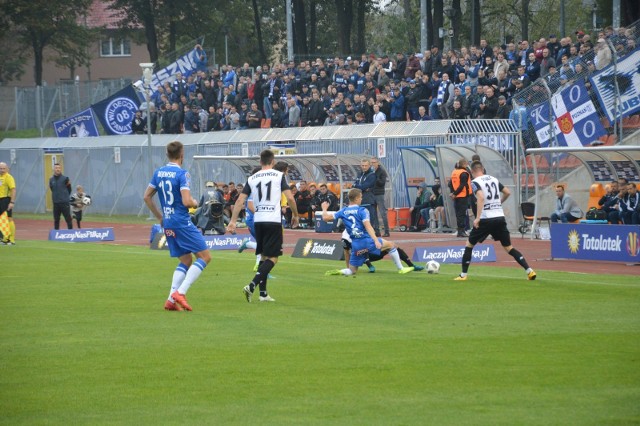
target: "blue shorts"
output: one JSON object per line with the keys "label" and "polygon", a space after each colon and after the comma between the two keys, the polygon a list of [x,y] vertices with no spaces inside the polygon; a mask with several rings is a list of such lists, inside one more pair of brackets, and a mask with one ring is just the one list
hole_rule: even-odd
{"label": "blue shorts", "polygon": [[[369,254],[377,255],[378,256],[381,254],[380,249],[376,248],[374,240],[368,237],[358,239],[354,239],[352,242],[351,253],[350,257],[349,264],[354,266],[359,267],[363,265],[367,259]],[[382,242],[380,238],[377,241]]]}
{"label": "blue shorts", "polygon": [[183,228],[165,228],[164,232],[170,252],[171,257],[180,257],[186,254],[192,253],[194,254],[208,249],[205,241],[200,231],[193,225]]}

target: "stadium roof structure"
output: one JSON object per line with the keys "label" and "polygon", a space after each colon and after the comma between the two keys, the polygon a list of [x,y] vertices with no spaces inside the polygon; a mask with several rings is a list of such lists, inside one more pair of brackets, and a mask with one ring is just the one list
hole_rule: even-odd
{"label": "stadium roof structure", "polygon": [[[586,166],[586,170],[591,176],[591,181],[595,181],[595,173],[599,170],[603,170],[608,173],[609,179],[618,179],[618,177],[625,177],[629,178],[629,173],[634,173],[632,180],[640,181],[640,146],[620,145],[622,146],[590,147],[558,147],[530,148],[525,151],[527,155],[552,154],[568,154],[575,157]],[[538,169],[535,161],[531,161],[534,176],[535,200],[536,209],[534,215],[534,222],[531,228],[531,237],[533,238],[536,225],[535,221],[539,216],[538,208],[539,202],[539,188]],[[620,176],[623,170],[620,165],[624,165],[624,172],[627,176]]]}
{"label": "stadium roof structure", "polygon": [[[289,178],[293,181],[322,182],[338,184],[341,191],[345,191],[344,182],[353,182],[360,172],[360,163],[363,155],[345,155],[334,153],[324,153],[320,154],[276,154],[276,161],[286,161],[289,165]],[[232,164],[242,171],[247,177],[251,175],[251,172],[255,167],[259,167],[260,155],[247,156],[195,155],[193,159],[199,184],[203,187],[205,182],[215,180],[212,176],[215,172],[215,165],[210,167],[203,165],[203,161],[223,161]],[[342,197],[339,197],[340,204],[342,207]]]}

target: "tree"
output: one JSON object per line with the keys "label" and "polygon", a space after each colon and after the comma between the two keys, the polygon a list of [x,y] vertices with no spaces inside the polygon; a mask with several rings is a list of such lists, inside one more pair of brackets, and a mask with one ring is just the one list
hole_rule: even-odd
{"label": "tree", "polygon": [[351,52],[351,30],[353,22],[353,0],[335,0],[337,22],[338,54],[346,54]]}
{"label": "tree", "polygon": [[0,14],[0,26],[6,30],[0,36],[0,55],[3,59],[0,63],[0,86],[5,84],[21,77],[24,73],[24,66],[26,62],[25,55],[22,54],[22,48],[13,42],[13,35],[14,31],[11,23],[7,16]]}
{"label": "tree", "polygon": [[42,85],[43,78],[42,74],[45,48],[49,47],[62,54],[73,54],[78,63],[83,63],[87,59],[87,48],[92,39],[91,32],[80,23],[90,4],[90,0],[13,0],[0,3],[0,14],[11,22],[14,30],[13,38],[23,48],[31,47],[34,57],[34,72],[36,85]]}

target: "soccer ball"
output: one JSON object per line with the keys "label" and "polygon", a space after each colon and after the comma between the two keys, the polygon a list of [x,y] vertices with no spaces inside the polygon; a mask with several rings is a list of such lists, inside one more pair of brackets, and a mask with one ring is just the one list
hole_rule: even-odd
{"label": "soccer ball", "polygon": [[427,262],[426,267],[428,273],[431,274],[438,274],[440,269],[440,265],[437,261],[433,260],[431,260]]}
{"label": "soccer ball", "polygon": [[85,197],[82,199],[82,203],[87,206],[91,204],[91,198],[87,197]]}

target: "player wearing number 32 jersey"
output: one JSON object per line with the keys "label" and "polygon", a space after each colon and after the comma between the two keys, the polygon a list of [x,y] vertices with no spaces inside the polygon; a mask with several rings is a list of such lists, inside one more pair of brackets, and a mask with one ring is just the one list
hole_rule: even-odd
{"label": "player wearing number 32 jersey", "polygon": [[[184,156],[184,149],[182,143],[175,141],[167,144],[167,155],[169,163],[156,170],[144,194],[144,201],[156,218],[162,223],[167,243],[172,257],[178,257],[180,262],[174,272],[169,297],[165,304],[165,309],[173,311],[192,310],[185,297],[188,290],[210,261],[210,253],[202,235],[192,222],[188,211],[189,207],[197,207],[198,203],[192,196],[190,190],[191,180],[188,172],[182,168]],[[161,211],[152,199],[157,192],[160,203]],[[192,254],[196,257],[195,263]]]}
{"label": "player wearing number 32 jersey", "polygon": [[250,176],[235,204],[230,222],[226,229],[230,232],[235,231],[237,218],[249,196],[253,202],[254,210],[254,221],[256,244],[256,254],[261,254],[261,260],[256,274],[251,282],[243,288],[243,292],[248,302],[250,302],[255,288],[259,287],[261,302],[271,302],[276,301],[267,294],[267,280],[270,272],[282,254],[283,234],[280,203],[282,193],[287,198],[292,211],[292,228],[297,227],[298,215],[294,198],[282,172],[274,169],[275,161],[274,153],[269,150],[263,150],[260,155],[261,170]]}
{"label": "player wearing number 32 jersey", "polygon": [[500,242],[506,252],[510,255],[526,270],[528,279],[533,281],[536,277],[536,273],[529,266],[523,255],[511,245],[510,235],[504,214],[502,204],[510,195],[509,189],[503,186],[495,177],[484,174],[484,167],[480,161],[475,161],[471,164],[472,182],[472,192],[477,198],[477,214],[462,257],[462,273],[454,279],[460,281],[467,280],[467,273],[472,257],[472,249],[476,244],[485,240],[490,234],[494,240]]}

